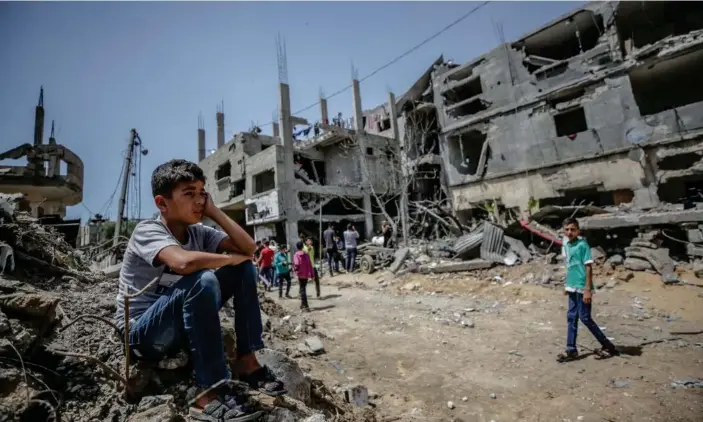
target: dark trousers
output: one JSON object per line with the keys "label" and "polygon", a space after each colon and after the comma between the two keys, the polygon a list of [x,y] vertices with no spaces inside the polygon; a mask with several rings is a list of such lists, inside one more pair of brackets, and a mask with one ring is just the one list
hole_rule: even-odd
{"label": "dark trousers", "polygon": [[289,296],[290,291],[291,287],[291,277],[290,273],[277,273],[278,281],[279,293],[279,297],[283,297],[283,285],[285,281],[286,283],[286,296]]}
{"label": "dark trousers", "polygon": [[355,262],[357,253],[357,249],[355,248],[347,248],[346,251],[346,262],[345,267],[348,272],[353,272],[355,266]]}
{"label": "dark trousers", "polygon": [[330,277],[334,275],[333,269],[334,267],[334,271],[339,272],[339,268],[337,259],[336,254],[337,256],[337,250],[333,248],[328,248],[326,250],[328,266],[330,274]]}
{"label": "dark trousers", "polygon": [[130,325],[130,345],[135,357],[139,359],[157,361],[169,354],[185,347],[189,348],[195,371],[196,382],[201,386],[209,386],[223,379],[232,378],[225,360],[223,340],[218,312],[224,303],[233,298],[235,313],[234,326],[236,334],[237,355],[243,355],[263,348],[261,315],[257,293],[256,268],[250,260],[235,266],[225,266],[216,271],[204,270],[183,277],[172,286]]}
{"label": "dark trousers", "polygon": [[275,272],[273,266],[268,266],[270,267],[262,267],[260,270],[260,274],[266,281],[263,282],[265,286],[269,288],[273,285],[274,281]]}
{"label": "dark trousers", "polygon": [[316,296],[319,298],[321,295],[320,284],[320,280],[319,273],[317,268],[314,268],[314,279],[316,292]]}
{"label": "dark trousers", "polygon": [[299,285],[299,293],[301,301],[301,309],[305,309],[309,308],[308,303],[306,291],[307,283],[308,283],[308,279],[304,278],[300,278],[298,279]]}
{"label": "dark trousers", "polygon": [[576,340],[577,340],[578,324],[579,319],[587,327],[604,349],[613,350],[614,346],[607,338],[592,318],[591,315],[592,304],[587,304],[583,302],[583,293],[568,292],[568,301],[567,322],[568,326],[567,333],[567,352],[572,352],[577,351]]}

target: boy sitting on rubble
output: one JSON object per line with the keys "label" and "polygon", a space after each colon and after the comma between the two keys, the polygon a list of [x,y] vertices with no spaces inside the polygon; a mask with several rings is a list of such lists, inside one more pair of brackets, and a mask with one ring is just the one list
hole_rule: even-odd
{"label": "boy sitting on rubble", "polygon": [[574,360],[578,357],[576,343],[578,324],[578,319],[587,327],[602,346],[601,350],[596,351],[597,359],[601,359],[618,355],[616,348],[607,338],[591,317],[592,303],[592,294],[594,290],[592,278],[592,266],[593,262],[590,247],[586,240],[580,236],[579,222],[573,218],[567,218],[562,225],[568,241],[564,243],[565,260],[567,267],[565,286],[565,293],[568,297],[567,326],[567,344],[565,353],[559,354],[557,358],[558,362],[566,362]]}
{"label": "boy sitting on rubble", "polygon": [[[256,272],[252,260],[256,245],[252,238],[215,205],[204,189],[205,177],[202,170],[195,164],[184,160],[172,160],[155,168],[152,177],[152,190],[155,203],[160,213],[159,218],[140,222],[132,234],[125,253],[120,274],[116,322],[124,330],[123,295],[135,293],[145,289],[144,293],[129,300],[129,331],[130,347],[134,358],[156,361],[187,346],[195,371],[195,376],[200,392],[190,403],[190,417],[204,421],[249,421],[258,418],[261,413],[250,410],[229,382],[231,374],[225,359],[218,311],[229,299],[234,298],[238,378],[263,393],[276,397],[286,392],[282,383],[276,379],[268,368],[259,364],[253,351],[264,348],[262,340],[262,325],[256,286]],[[223,228],[223,232],[198,224],[204,217],[208,217]]]}

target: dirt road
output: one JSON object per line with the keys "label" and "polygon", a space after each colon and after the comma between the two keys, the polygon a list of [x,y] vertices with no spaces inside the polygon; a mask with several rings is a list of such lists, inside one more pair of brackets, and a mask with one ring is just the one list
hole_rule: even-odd
{"label": "dirt road", "polygon": [[[594,319],[618,345],[635,345],[652,340],[673,339],[641,347],[641,353],[599,361],[587,352],[598,344],[581,324],[578,341],[583,360],[559,365],[554,358],[564,347],[566,331],[566,299],[560,289],[520,283],[542,269],[538,263],[502,274],[500,282],[488,281],[495,276],[483,273],[481,280],[468,275],[423,276],[415,275],[394,279],[387,274],[324,277],[322,300],[311,300],[313,311],[309,316],[328,337],[325,341],[326,354],[305,361],[312,376],[331,384],[361,383],[378,396],[373,401],[382,420],[465,421],[703,421],[703,388],[673,388],[672,381],[703,378],[703,335],[672,335],[675,331],[700,330],[703,325],[703,289],[689,286],[664,287],[656,276],[641,273],[628,282],[600,291],[595,295]],[[298,300],[281,300],[281,304],[293,315],[298,315]],[[605,284],[611,277],[596,279],[596,284]]]}

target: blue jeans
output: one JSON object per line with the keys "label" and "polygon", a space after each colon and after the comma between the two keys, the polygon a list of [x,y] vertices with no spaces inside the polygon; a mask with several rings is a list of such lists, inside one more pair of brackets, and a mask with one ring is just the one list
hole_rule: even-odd
{"label": "blue jeans", "polygon": [[587,304],[583,302],[583,293],[568,292],[567,331],[567,343],[566,352],[577,352],[576,342],[578,329],[578,319],[588,328],[604,349],[613,350],[614,346],[607,338],[595,322],[591,317],[592,304]]}
{"label": "blue jeans", "polygon": [[345,269],[349,272],[353,272],[357,253],[357,249],[355,248],[347,248],[346,251],[346,267]]}
{"label": "blue jeans", "polygon": [[239,356],[264,348],[261,335],[263,331],[256,284],[256,269],[250,260],[238,265],[222,267],[216,271],[204,270],[185,276],[168,289],[155,303],[130,326],[130,344],[136,358],[156,361],[173,352],[188,347],[194,365],[196,380],[200,386],[209,386],[223,379],[231,379],[231,374],[226,363],[218,309],[230,299],[234,297],[236,342],[237,352]]}

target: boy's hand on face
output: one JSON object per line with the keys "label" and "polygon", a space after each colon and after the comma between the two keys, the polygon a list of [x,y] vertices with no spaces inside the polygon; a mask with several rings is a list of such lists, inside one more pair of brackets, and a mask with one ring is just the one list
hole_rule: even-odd
{"label": "boy's hand on face", "polygon": [[208,193],[206,193],[206,199],[204,211],[204,215],[208,217],[212,217],[214,211],[218,210],[218,209],[215,205],[212,199],[212,196]]}
{"label": "boy's hand on face", "polygon": [[583,302],[586,304],[590,304],[592,301],[592,292],[590,291],[584,291],[583,296]]}

